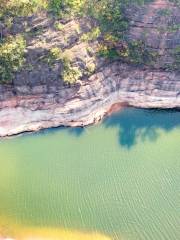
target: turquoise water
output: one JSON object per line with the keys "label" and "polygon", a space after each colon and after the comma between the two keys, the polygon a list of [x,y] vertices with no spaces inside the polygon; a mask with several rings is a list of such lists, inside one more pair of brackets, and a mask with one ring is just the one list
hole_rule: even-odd
{"label": "turquoise water", "polygon": [[50,228],[76,230],[80,232],[97,232],[108,237],[108,240],[176,240],[180,239],[180,160],[180,112],[155,111],[131,109],[127,109],[107,119],[101,124],[84,129],[78,128],[73,129],[62,128],[42,131],[36,134],[26,135],[6,140],[0,141],[0,236],[4,234],[16,237],[16,229],[20,232],[27,228]]}

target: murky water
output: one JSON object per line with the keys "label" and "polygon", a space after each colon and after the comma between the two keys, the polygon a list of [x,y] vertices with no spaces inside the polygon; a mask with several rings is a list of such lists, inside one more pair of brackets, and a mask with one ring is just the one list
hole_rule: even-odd
{"label": "murky water", "polygon": [[28,135],[6,140],[0,142],[0,236],[7,236],[19,239],[39,239],[44,236],[48,239],[73,240],[91,240],[180,240],[180,117],[180,112],[169,112],[128,109],[107,119],[101,125],[82,129],[61,129],[47,130],[37,134]]}

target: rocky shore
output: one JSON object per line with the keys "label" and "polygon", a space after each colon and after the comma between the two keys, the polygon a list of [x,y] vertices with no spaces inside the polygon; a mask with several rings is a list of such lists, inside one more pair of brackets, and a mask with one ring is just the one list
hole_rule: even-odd
{"label": "rocky shore", "polygon": [[[109,61],[97,56],[96,52],[99,44],[97,40],[86,42],[81,41],[83,34],[88,32],[97,25],[90,19],[76,19],[63,23],[63,30],[59,31],[53,27],[54,20],[49,18],[43,12],[39,15],[19,20],[15,23],[13,31],[24,31],[22,23],[26,20],[29,30],[29,34],[27,34],[27,46],[26,67],[21,71],[16,74],[11,85],[0,85],[0,137],[5,137],[15,135],[23,132],[36,131],[46,128],[62,126],[84,126],[98,122],[106,116],[125,107],[130,106],[142,108],[180,108],[180,74],[178,69],[169,69],[177,64],[177,56],[173,55],[180,45],[180,30],[175,28],[180,25],[180,12],[178,7],[165,0],[157,0],[143,7],[130,9],[127,15],[130,19],[130,30],[127,37],[135,41],[142,40],[146,42],[147,50],[157,53],[157,58],[154,66],[137,66],[126,63],[122,61]],[[82,71],[83,77],[71,86],[65,85],[60,77],[60,73],[62,69],[62,63],[56,62],[52,67],[40,59],[53,47],[57,47],[61,49],[63,53],[70,56],[74,65],[79,67]],[[40,34],[35,34],[32,38],[32,31],[40,29]],[[87,69],[95,66],[94,70],[87,74]],[[166,9],[168,9],[168,13],[165,17]]]}
{"label": "rocky shore", "polygon": [[[73,87],[69,88],[65,87],[58,90],[57,93],[45,94],[39,94],[12,97],[0,102],[0,136],[3,137],[17,134],[22,132],[33,131],[37,131],[41,129],[60,126],[84,126],[98,122],[111,111],[113,105],[118,103],[123,106],[131,106],[143,108],[180,108],[180,77],[178,73],[164,72],[155,70],[153,71],[136,69],[124,64],[112,63],[89,78],[88,82],[80,82]],[[34,89],[37,93],[47,86],[40,86]],[[27,90],[24,86],[24,91]]]}

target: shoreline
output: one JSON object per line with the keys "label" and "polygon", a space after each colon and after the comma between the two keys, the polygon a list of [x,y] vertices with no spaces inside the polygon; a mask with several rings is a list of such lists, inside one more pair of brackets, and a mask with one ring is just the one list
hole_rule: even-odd
{"label": "shoreline", "polygon": [[[128,41],[119,40],[113,44],[114,40],[104,38],[107,33],[102,31],[92,38],[87,38],[100,28],[99,22],[90,16],[74,17],[65,22],[57,21],[46,11],[40,11],[28,17],[23,17],[19,19],[17,15],[14,23],[9,31],[9,35],[16,34],[25,35],[26,47],[25,62],[23,68],[13,74],[12,82],[6,85],[0,84],[0,138],[17,135],[23,132],[38,131],[42,129],[62,126],[81,127],[100,122],[103,118],[127,106],[139,108],[169,109],[180,108],[180,77],[178,56],[179,52],[179,31],[177,27],[179,23],[179,10],[177,5],[165,0],[157,0],[148,4],[128,6],[124,13],[128,21],[128,30],[124,36]],[[69,59],[69,70],[65,73],[72,75],[73,69],[79,70],[74,84],[70,84],[70,78],[64,79],[64,62],[65,58]],[[115,47],[119,58],[111,58],[110,53]],[[100,51],[105,47],[108,51],[108,56],[101,56]],[[123,58],[124,50],[127,52]],[[60,30],[56,27],[60,24]]]}
{"label": "shoreline", "polygon": [[71,127],[82,127],[98,123],[106,116],[110,115],[124,107],[130,106],[131,107],[150,109],[176,109],[180,108],[180,78],[178,73],[153,70],[144,70],[133,68],[125,64],[113,63],[110,66],[104,67],[98,72],[92,75],[86,83],[82,82],[70,88],[64,88],[50,94],[40,94],[25,96],[18,96],[0,102],[0,138],[16,135],[25,132],[36,132],[42,129],[64,126]]}

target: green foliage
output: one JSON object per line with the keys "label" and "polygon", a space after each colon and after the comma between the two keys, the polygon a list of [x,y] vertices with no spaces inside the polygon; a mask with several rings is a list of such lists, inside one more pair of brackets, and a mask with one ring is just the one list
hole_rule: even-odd
{"label": "green foliage", "polygon": [[63,57],[63,53],[61,49],[57,47],[53,47],[55,48],[50,49],[48,53],[44,55],[39,58],[39,61],[42,61],[49,64],[51,67],[51,65],[56,64],[54,63],[60,60],[62,60]]}
{"label": "green foliage", "polygon": [[75,15],[79,15],[81,12],[85,2],[87,1],[85,0],[48,0],[49,4],[48,5],[50,10],[55,14],[60,17],[68,15],[70,16]]}
{"label": "green foliage", "polygon": [[6,26],[9,30],[12,26],[13,24],[13,17],[7,17],[4,22],[5,28]]}
{"label": "green foliage", "polygon": [[122,2],[124,1],[116,0],[103,0],[101,1],[95,0],[91,1],[88,1],[88,3],[86,7],[87,8],[86,12],[91,16],[95,18],[99,23],[102,32],[112,32],[117,35],[124,31],[128,28],[128,24],[127,20],[124,15],[122,9]]}
{"label": "green foliage", "polygon": [[64,25],[59,22],[55,22],[54,24],[54,28],[58,31],[62,31],[64,29]]}
{"label": "green foliage", "polygon": [[69,84],[73,84],[77,82],[77,80],[81,78],[82,77],[82,73],[80,69],[78,68],[80,67],[77,67],[73,66],[71,61],[68,58],[64,57],[63,60],[63,67],[62,78],[65,83]]}
{"label": "green foliage", "polygon": [[128,46],[129,50],[129,55],[128,57],[131,62],[137,64],[142,64],[153,65],[157,57],[157,54],[147,49],[147,48],[144,42],[140,40],[138,41],[129,42]]}
{"label": "green foliage", "polygon": [[0,19],[2,19],[4,17],[5,13],[6,12],[8,8],[8,3],[11,1],[5,0],[1,0],[0,3]]}
{"label": "green foliage", "polygon": [[[153,65],[153,64],[157,57],[155,53],[149,51],[143,41],[137,41],[129,42],[124,38],[129,27],[129,23],[126,17],[124,9],[133,4],[139,4],[141,5],[152,2],[154,0],[0,0],[0,20],[4,27],[10,29],[13,23],[15,17],[24,16],[28,16],[42,9],[48,9],[56,19],[53,27],[58,31],[62,31],[64,27],[57,18],[69,19],[68,18],[83,16],[92,18],[98,27],[95,27],[90,31],[81,36],[81,41],[92,41],[98,39],[100,43],[98,52],[100,56],[111,59],[123,59],[136,64],[144,64]],[[6,82],[11,81],[14,72],[18,71],[22,66],[24,61],[25,41],[20,35],[16,37],[9,37],[6,39],[1,39],[0,48],[0,82]],[[51,65],[58,61],[63,61],[63,65],[64,67],[62,75],[64,82],[73,83],[82,76],[82,74],[78,67],[73,66],[72,61],[68,59],[62,51],[58,48],[53,48],[41,59]],[[26,30],[26,34],[31,37],[41,34],[43,29],[40,27],[28,32]],[[174,32],[180,29],[178,24],[167,27],[169,29],[160,29],[160,31],[165,31]],[[168,9],[159,10],[159,14],[163,16],[169,16],[172,12]],[[179,50],[177,49],[174,55],[176,66],[179,66]],[[87,65],[87,70],[90,74],[96,69],[93,63],[92,65]],[[180,5],[180,0],[172,0],[175,4]],[[81,34],[81,29],[77,29],[77,33]]]}
{"label": "green foliage", "polygon": [[51,49],[49,53],[49,57],[53,60],[57,60],[61,59],[62,55],[62,50],[59,48],[55,47]]}
{"label": "green foliage", "polygon": [[108,33],[104,35],[103,42],[99,47],[99,55],[108,58],[113,59],[120,58],[124,58],[128,56],[129,54],[128,48],[126,44],[116,36]]}
{"label": "green foliage", "polygon": [[106,32],[108,31],[112,32],[117,35],[117,34],[121,35],[121,33],[127,30],[128,26],[128,21],[125,16],[123,12],[123,9],[126,5],[134,3],[137,4],[144,4],[145,2],[149,2],[153,0],[124,0],[126,1],[118,0],[100,0],[102,1],[96,0],[49,0],[48,3],[49,8],[53,13],[59,17],[67,17],[83,15],[86,16],[90,16],[97,20],[102,31]]}
{"label": "green foliage", "polygon": [[3,83],[7,83],[11,81],[13,76],[13,73],[21,69],[25,60],[24,57],[25,49],[26,45],[25,41],[22,36],[18,36],[14,37],[9,37],[0,44],[0,82]]}
{"label": "green foliage", "polygon": [[94,28],[89,32],[82,35],[81,38],[82,41],[91,41],[95,40],[100,36],[101,32],[99,28],[100,27],[96,27]]}
{"label": "green foliage", "polygon": [[47,6],[47,0],[1,0],[0,5],[0,14],[1,18],[7,17],[10,16],[26,16],[30,15],[35,12],[42,8],[46,8]]}
{"label": "green foliage", "polygon": [[110,59],[121,59],[125,60],[134,64],[143,65],[145,64],[153,66],[155,62],[157,57],[157,53],[150,51],[146,46],[144,42],[139,40],[140,41],[125,42],[121,41],[117,38],[113,36],[108,36],[108,38],[105,38],[104,43],[100,44],[99,51],[98,51],[100,56]]}
{"label": "green foliage", "polygon": [[115,59],[119,58],[119,55],[116,49],[110,48],[107,47],[107,45],[101,44],[99,47],[99,48],[98,52],[99,56],[110,59]]}
{"label": "green foliage", "polygon": [[56,15],[60,15],[64,6],[63,5],[63,0],[50,0],[49,3],[49,9],[55,13]]}
{"label": "green foliage", "polygon": [[128,29],[129,25],[128,20],[124,12],[124,8],[131,4],[142,4],[140,5],[150,2],[152,2],[152,0],[100,0],[102,1],[96,0],[87,0],[85,6],[85,14],[91,16],[96,19],[99,23],[100,28],[102,32],[108,32],[115,35],[119,37],[123,37],[122,33],[123,33]]}

